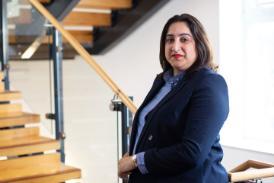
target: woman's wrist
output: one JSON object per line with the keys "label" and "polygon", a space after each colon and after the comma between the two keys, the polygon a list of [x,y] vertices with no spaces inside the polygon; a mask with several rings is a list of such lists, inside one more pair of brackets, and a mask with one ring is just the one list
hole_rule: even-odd
{"label": "woman's wrist", "polygon": [[132,161],[135,169],[136,168],[138,167],[137,161],[137,157],[135,153],[133,156],[131,156]]}

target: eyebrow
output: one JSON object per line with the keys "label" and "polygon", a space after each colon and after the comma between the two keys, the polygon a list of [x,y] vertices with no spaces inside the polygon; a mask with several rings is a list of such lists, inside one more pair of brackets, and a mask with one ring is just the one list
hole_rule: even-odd
{"label": "eyebrow", "polygon": [[[191,34],[187,33],[182,33],[177,36],[188,36],[192,37]],[[170,37],[175,36],[174,34],[167,34],[166,37]]]}

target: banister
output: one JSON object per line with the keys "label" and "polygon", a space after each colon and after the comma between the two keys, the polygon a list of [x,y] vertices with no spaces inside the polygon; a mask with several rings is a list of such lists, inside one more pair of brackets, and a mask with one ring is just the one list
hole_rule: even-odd
{"label": "banister", "polygon": [[[270,177],[274,177],[274,165],[266,163],[253,160],[249,160],[241,164],[235,168],[231,170],[230,169],[229,176],[231,182],[237,182],[255,179],[265,178]],[[252,168],[254,169],[249,169]]]}
{"label": "banister", "polygon": [[230,172],[232,173],[246,170],[250,168],[255,168],[259,169],[264,168],[269,168],[274,167],[274,165],[272,164],[267,163],[254,160],[248,160],[243,163],[234,168],[229,171]]}
{"label": "banister", "polygon": [[231,173],[230,176],[230,181],[233,182],[237,182],[249,180],[261,178],[273,177],[274,175],[274,168],[264,168],[262,169],[255,169],[244,171]]}
{"label": "banister", "polygon": [[107,84],[113,91],[122,101],[129,109],[132,113],[135,113],[137,109],[135,105],[133,103],[116,84],[107,74],[96,62],[92,57],[74,37],[66,30],[63,27],[56,19],[55,17],[51,15],[47,9],[37,0],[29,0],[30,3],[54,26],[71,45],[84,59],[95,71]]}

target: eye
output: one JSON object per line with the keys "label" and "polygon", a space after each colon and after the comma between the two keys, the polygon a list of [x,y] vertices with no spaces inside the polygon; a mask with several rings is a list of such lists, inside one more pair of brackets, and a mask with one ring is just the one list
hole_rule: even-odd
{"label": "eye", "polygon": [[165,40],[166,43],[170,43],[174,42],[174,38],[172,37],[167,37]]}
{"label": "eye", "polygon": [[188,41],[190,40],[186,37],[180,37],[180,42],[184,43]]}

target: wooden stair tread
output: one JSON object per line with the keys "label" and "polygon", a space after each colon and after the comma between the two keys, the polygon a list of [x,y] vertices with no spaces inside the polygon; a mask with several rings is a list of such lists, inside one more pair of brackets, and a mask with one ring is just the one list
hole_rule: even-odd
{"label": "wooden stair tread", "polygon": [[36,123],[40,122],[40,115],[36,114],[27,113],[23,113],[19,116],[11,117],[4,117],[0,118],[0,128],[4,127],[15,126],[27,124],[32,123]]}
{"label": "wooden stair tread", "polygon": [[14,159],[8,160],[4,160],[0,161],[0,183],[8,183],[6,182],[13,183],[25,183],[29,182],[36,183],[48,182],[52,183],[56,182],[64,182],[62,181],[78,178],[81,176],[80,169],[69,166],[63,165],[65,164],[60,163],[60,155],[56,153],[52,154],[48,154],[33,156]]}
{"label": "wooden stair tread", "polygon": [[0,118],[3,117],[16,117],[22,115],[22,105],[19,103],[7,103],[3,104],[0,104]]}
{"label": "wooden stair tread", "polygon": [[33,144],[40,143],[44,143],[52,141],[56,141],[50,138],[40,136],[36,137],[38,136],[28,136],[30,137],[19,138],[4,140],[0,139],[0,149],[2,149],[8,147],[19,146]]}
{"label": "wooden stair tread", "polygon": [[[81,177],[81,171],[80,169],[69,166],[62,165],[59,169],[54,172],[37,174],[35,175],[22,175],[21,177],[15,178],[11,177],[11,178],[1,180],[1,177],[0,179],[0,183],[8,183],[6,182],[13,183],[50,183],[58,183],[66,181],[66,180],[77,179]],[[37,171],[29,170],[33,173],[34,173]]]}
{"label": "wooden stair tread", "polygon": [[70,12],[65,18],[62,22],[63,22],[64,26],[110,26],[111,24],[111,14],[101,13],[80,12]]}
{"label": "wooden stair tread", "polygon": [[4,101],[17,100],[22,98],[21,92],[17,91],[0,91],[0,101]]}
{"label": "wooden stair tread", "polygon": [[27,154],[42,152],[44,152],[50,150],[56,150],[60,149],[60,145],[59,141],[50,138],[44,137],[31,136],[27,137],[19,138],[4,140],[0,140],[0,156],[11,156]]}
{"label": "wooden stair tread", "polygon": [[[77,31],[77,30],[72,31],[73,30],[69,31],[80,43],[85,44],[91,44],[93,41],[93,35],[91,31],[79,31],[81,30]],[[64,38],[63,41],[65,42],[69,42]]]}
{"label": "wooden stair tread", "polygon": [[76,7],[79,8],[94,8],[111,9],[120,9],[131,8],[132,6],[132,0],[115,0],[117,1],[109,0],[103,0],[105,1],[99,0],[80,0]]}
{"label": "wooden stair tread", "polygon": [[27,128],[17,128],[1,129],[0,132],[0,139],[3,140],[15,139],[27,137],[34,136],[38,137],[39,135],[39,127],[31,127]]}
{"label": "wooden stair tread", "polygon": [[0,80],[3,80],[4,76],[3,72],[0,72]]}
{"label": "wooden stair tread", "polygon": [[0,92],[3,92],[5,90],[4,85],[4,83],[2,82],[0,82]]}

